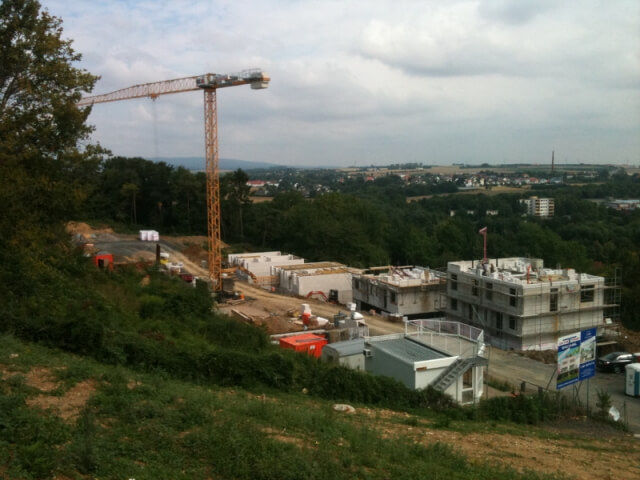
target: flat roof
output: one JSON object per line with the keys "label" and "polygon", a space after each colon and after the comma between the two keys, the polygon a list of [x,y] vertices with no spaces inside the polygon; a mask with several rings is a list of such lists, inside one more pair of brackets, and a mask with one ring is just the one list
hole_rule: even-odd
{"label": "flat roof", "polygon": [[544,268],[543,259],[520,257],[509,257],[507,258],[489,258],[484,264],[482,260],[472,261],[454,261],[448,263],[448,273],[460,273],[496,280],[517,284],[527,285],[553,282],[581,282],[596,283],[604,278],[599,276],[576,272],[573,268],[559,269]]}
{"label": "flat roof", "polygon": [[326,338],[321,336],[309,333],[303,333],[303,334],[292,336],[280,338],[280,343],[284,343],[292,345],[309,344],[317,343],[320,341],[325,341],[326,343]]}
{"label": "flat roof", "polygon": [[365,343],[363,338],[356,339],[345,341],[331,343],[325,346],[325,350],[329,348],[334,350],[341,356],[348,356],[358,354],[362,354],[364,349]]}
{"label": "flat roof", "polygon": [[390,267],[389,272],[384,274],[360,274],[358,278],[373,284],[384,284],[399,288],[416,287],[426,285],[438,285],[444,283],[446,275],[444,273],[424,267]]}
{"label": "flat roof", "polygon": [[374,346],[388,354],[393,356],[407,363],[413,364],[417,362],[446,358],[453,356],[447,355],[424,344],[416,342],[403,336],[402,338],[388,339],[370,342],[370,346]]}
{"label": "flat roof", "polygon": [[337,262],[311,262],[307,263],[292,265],[286,265],[278,266],[279,269],[288,271],[293,270],[316,269],[322,268],[341,267],[345,267],[345,265]]}

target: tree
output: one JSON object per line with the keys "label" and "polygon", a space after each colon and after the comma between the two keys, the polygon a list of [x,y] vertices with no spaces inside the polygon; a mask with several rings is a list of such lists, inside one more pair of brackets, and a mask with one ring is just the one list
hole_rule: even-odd
{"label": "tree", "polygon": [[222,224],[226,229],[225,235],[229,238],[237,237],[244,240],[244,227],[243,212],[250,208],[251,202],[249,198],[250,187],[247,184],[249,178],[246,172],[241,169],[235,171],[227,174],[222,177],[220,183],[220,189]]}
{"label": "tree", "polygon": [[0,5],[0,117],[0,204],[4,210],[0,224],[3,234],[26,224],[44,225],[62,220],[83,197],[83,185],[74,182],[72,172],[75,166],[84,162],[86,155],[78,155],[77,143],[86,139],[91,130],[85,123],[88,112],[75,107],[83,92],[90,92],[97,78],[72,65],[81,58],[72,50],[70,41],[62,39],[61,20],[40,9],[40,3],[34,0],[4,0]]}
{"label": "tree", "polygon": [[24,328],[30,320],[42,323],[34,331],[53,318],[67,318],[74,309],[71,289],[65,288],[62,270],[75,268],[77,258],[71,254],[64,226],[86,197],[86,179],[91,177],[90,170],[95,171],[101,151],[91,146],[82,151],[77,147],[79,142],[86,140],[92,128],[85,124],[89,110],[79,110],[76,104],[84,92],[90,92],[98,78],[72,65],[81,58],[71,47],[71,42],[62,38],[61,20],[41,10],[39,2],[32,0],[3,0],[0,4],[0,292],[0,314],[5,326],[13,324],[15,329]]}
{"label": "tree", "polygon": [[79,110],[75,105],[84,92],[90,92],[98,78],[72,65],[82,57],[71,49],[71,41],[62,39],[61,20],[40,9],[40,4],[35,0],[4,0],[0,5],[0,65],[0,133],[1,151],[29,156],[59,157],[62,153],[75,148],[78,140],[85,139],[92,129],[84,123],[90,111]]}
{"label": "tree", "polygon": [[128,199],[131,198],[131,224],[137,224],[137,219],[136,198],[139,191],[139,187],[134,183],[126,183],[122,185],[121,190],[122,196]]}

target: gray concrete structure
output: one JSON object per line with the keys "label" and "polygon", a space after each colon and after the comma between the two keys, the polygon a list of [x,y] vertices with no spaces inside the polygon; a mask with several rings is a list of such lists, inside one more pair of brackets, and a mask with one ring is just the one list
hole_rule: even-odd
{"label": "gray concrete structure", "polygon": [[364,337],[352,340],[339,342],[329,344],[324,347],[322,353],[322,359],[326,361],[341,365],[356,370],[365,370],[365,361],[364,352],[365,344]]}
{"label": "gray concrete structure", "polygon": [[290,254],[282,253],[278,251],[267,252],[232,254],[228,254],[228,262],[232,265],[239,267],[238,276],[252,284],[267,288],[275,287],[278,278],[273,276],[271,270],[273,266],[301,264],[304,263],[304,259]]}
{"label": "gray concrete structure", "polygon": [[440,316],[438,312],[445,297],[446,276],[440,272],[421,267],[379,267],[378,271],[383,268],[389,271],[377,275],[373,274],[354,274],[352,278],[353,294],[353,300],[356,304],[359,311],[365,311],[374,310],[383,315],[388,315],[411,318],[426,318],[434,316]]}
{"label": "gray concrete structure", "polygon": [[490,343],[503,349],[530,350],[556,349],[557,337],[593,327],[605,328],[609,322],[606,313],[617,306],[605,303],[610,297],[604,293],[607,287],[603,277],[576,272],[572,269],[552,269],[544,268],[542,259],[514,258],[489,259],[485,265],[480,261],[449,262],[447,270],[448,277],[446,314],[449,319],[464,322],[482,328]]}
{"label": "gray concrete structure", "polygon": [[272,267],[271,272],[277,279],[278,290],[283,293],[304,297],[310,295],[321,296],[320,292],[325,296],[325,300],[331,296],[330,292],[334,289],[339,304],[346,304],[352,301],[352,274],[360,274],[361,270],[352,268],[336,262],[317,262],[291,265],[281,265]]}

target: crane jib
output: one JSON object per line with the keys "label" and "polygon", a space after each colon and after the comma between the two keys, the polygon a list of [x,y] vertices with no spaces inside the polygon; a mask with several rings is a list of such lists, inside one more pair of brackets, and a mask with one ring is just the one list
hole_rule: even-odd
{"label": "crane jib", "polygon": [[211,286],[214,291],[222,290],[222,276],[220,210],[218,160],[216,89],[221,88],[249,84],[253,90],[267,88],[270,78],[267,74],[259,69],[254,69],[226,75],[208,73],[203,75],[136,85],[106,94],[84,97],[75,105],[79,107],[102,103],[146,97],[154,99],[161,95],[204,89],[205,107],[205,166],[207,182],[208,251],[208,267]]}

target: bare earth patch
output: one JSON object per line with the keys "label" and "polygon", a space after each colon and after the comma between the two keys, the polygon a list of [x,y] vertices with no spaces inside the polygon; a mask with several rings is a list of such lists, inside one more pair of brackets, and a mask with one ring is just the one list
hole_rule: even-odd
{"label": "bare earth patch", "polygon": [[25,376],[26,380],[26,384],[37,389],[43,393],[27,399],[26,404],[31,407],[36,407],[45,410],[50,410],[54,412],[66,422],[71,422],[78,416],[84,406],[95,390],[95,382],[92,380],[83,381],[78,383],[61,396],[48,395],[46,394],[59,388],[60,383],[55,381],[51,369],[44,367],[33,367]]}
{"label": "bare earth patch", "polygon": [[599,435],[580,436],[580,432],[584,431],[583,421],[577,420],[578,425],[574,429],[573,422],[565,422],[561,429],[555,429],[554,433],[566,436],[559,438],[542,438],[526,435],[536,427],[523,426],[523,435],[491,433],[485,432],[463,433],[426,427],[391,424],[384,421],[399,417],[404,418],[406,414],[388,411],[379,411],[364,409],[365,415],[377,415],[381,423],[379,427],[382,435],[388,438],[400,436],[412,438],[414,442],[427,445],[439,442],[450,445],[462,453],[471,461],[507,466],[519,471],[533,471],[550,474],[562,474],[570,478],[592,478],[602,480],[637,480],[640,476],[640,441],[632,436],[592,423],[593,428],[599,431]]}
{"label": "bare earth patch", "polygon": [[70,389],[61,397],[45,395],[41,395],[31,398],[26,401],[27,405],[40,408],[44,410],[51,410],[57,413],[58,416],[67,422],[71,422],[77,417],[95,390],[95,382],[92,380],[87,380],[78,383]]}

